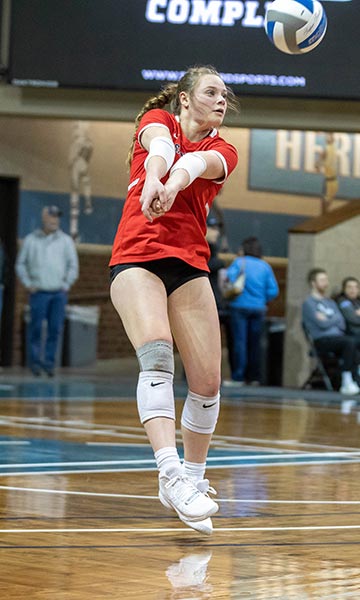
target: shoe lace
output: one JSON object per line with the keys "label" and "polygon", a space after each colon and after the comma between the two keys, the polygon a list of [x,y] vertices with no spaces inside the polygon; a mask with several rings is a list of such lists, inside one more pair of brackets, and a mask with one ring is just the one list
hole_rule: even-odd
{"label": "shoe lace", "polygon": [[202,480],[197,482],[196,485],[197,489],[202,493],[207,495],[210,494],[217,495],[217,491],[211,486],[208,479],[204,479]]}
{"label": "shoe lace", "polygon": [[180,483],[183,485],[177,485],[177,493],[179,500],[186,502],[188,504],[197,497],[198,497],[201,492],[194,484],[191,480],[186,477],[178,475],[174,475],[165,485],[165,488],[168,489]]}

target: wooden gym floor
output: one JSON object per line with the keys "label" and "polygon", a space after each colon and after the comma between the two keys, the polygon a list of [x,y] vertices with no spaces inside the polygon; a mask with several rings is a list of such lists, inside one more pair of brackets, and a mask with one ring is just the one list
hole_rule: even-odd
{"label": "wooden gym floor", "polygon": [[[123,377],[98,376],[95,372],[82,375],[63,372],[53,380],[35,380],[22,374],[3,373],[0,377],[0,589],[3,600],[145,599],[150,600],[229,599],[269,600],[360,599],[360,414],[355,400],[341,401],[339,394],[275,391],[267,397],[261,388],[249,390],[223,389],[221,416],[210,452],[207,475],[218,492],[220,511],[213,519],[215,530],[211,537],[203,537],[187,527],[157,500],[157,477],[152,453],[138,421],[135,399],[136,380],[131,374]],[[177,410],[179,414],[186,387],[181,381],[176,384]]]}

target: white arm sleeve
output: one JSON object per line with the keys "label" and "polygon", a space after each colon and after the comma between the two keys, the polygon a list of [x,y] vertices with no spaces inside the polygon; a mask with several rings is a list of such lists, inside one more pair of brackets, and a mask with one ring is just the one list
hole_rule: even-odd
{"label": "white arm sleeve", "polygon": [[199,177],[203,174],[207,167],[206,161],[199,153],[195,152],[191,153],[192,152],[185,154],[175,163],[170,172],[171,175],[175,170],[184,169],[188,173],[190,180],[186,187],[188,187],[195,179]]}
{"label": "white arm sleeve", "polygon": [[165,160],[168,172],[172,165],[174,160],[175,154],[175,148],[174,144],[172,140],[164,136],[157,136],[152,139],[150,143],[149,152],[144,162],[144,166],[146,171],[149,160],[154,156],[159,156]]}

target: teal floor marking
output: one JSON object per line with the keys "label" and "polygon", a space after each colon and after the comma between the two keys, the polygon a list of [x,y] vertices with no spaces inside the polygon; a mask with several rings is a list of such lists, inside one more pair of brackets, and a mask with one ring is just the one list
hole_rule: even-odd
{"label": "teal floor marking", "polygon": [[[94,446],[80,443],[57,440],[22,438],[16,438],[8,436],[0,436],[1,446],[0,475],[37,473],[98,471],[100,470],[113,471],[155,469],[155,463],[152,450],[148,445],[141,446],[132,444],[112,447],[98,445]],[[297,452],[293,454],[279,450],[276,454],[259,449],[250,450],[228,449],[210,449],[208,467],[235,467],[270,465],[303,464],[313,464],[333,462],[341,463],[360,462],[360,454],[346,453],[309,453]],[[25,444],[13,444],[14,441],[28,442]]]}

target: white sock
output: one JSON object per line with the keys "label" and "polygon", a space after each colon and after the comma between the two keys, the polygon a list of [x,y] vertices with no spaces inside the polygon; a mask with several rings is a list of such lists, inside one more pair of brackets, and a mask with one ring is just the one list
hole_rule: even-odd
{"label": "white sock", "polygon": [[155,451],[154,455],[160,475],[162,476],[170,469],[181,469],[181,465],[179,456],[176,447],[165,447]]}
{"label": "white sock", "polygon": [[195,463],[184,460],[183,463],[184,470],[187,477],[188,477],[195,482],[197,482],[203,480],[204,478],[206,466],[206,462],[202,463]]}
{"label": "white sock", "polygon": [[342,372],[342,385],[347,386],[355,383],[353,379],[351,371],[345,371],[347,372]]}

